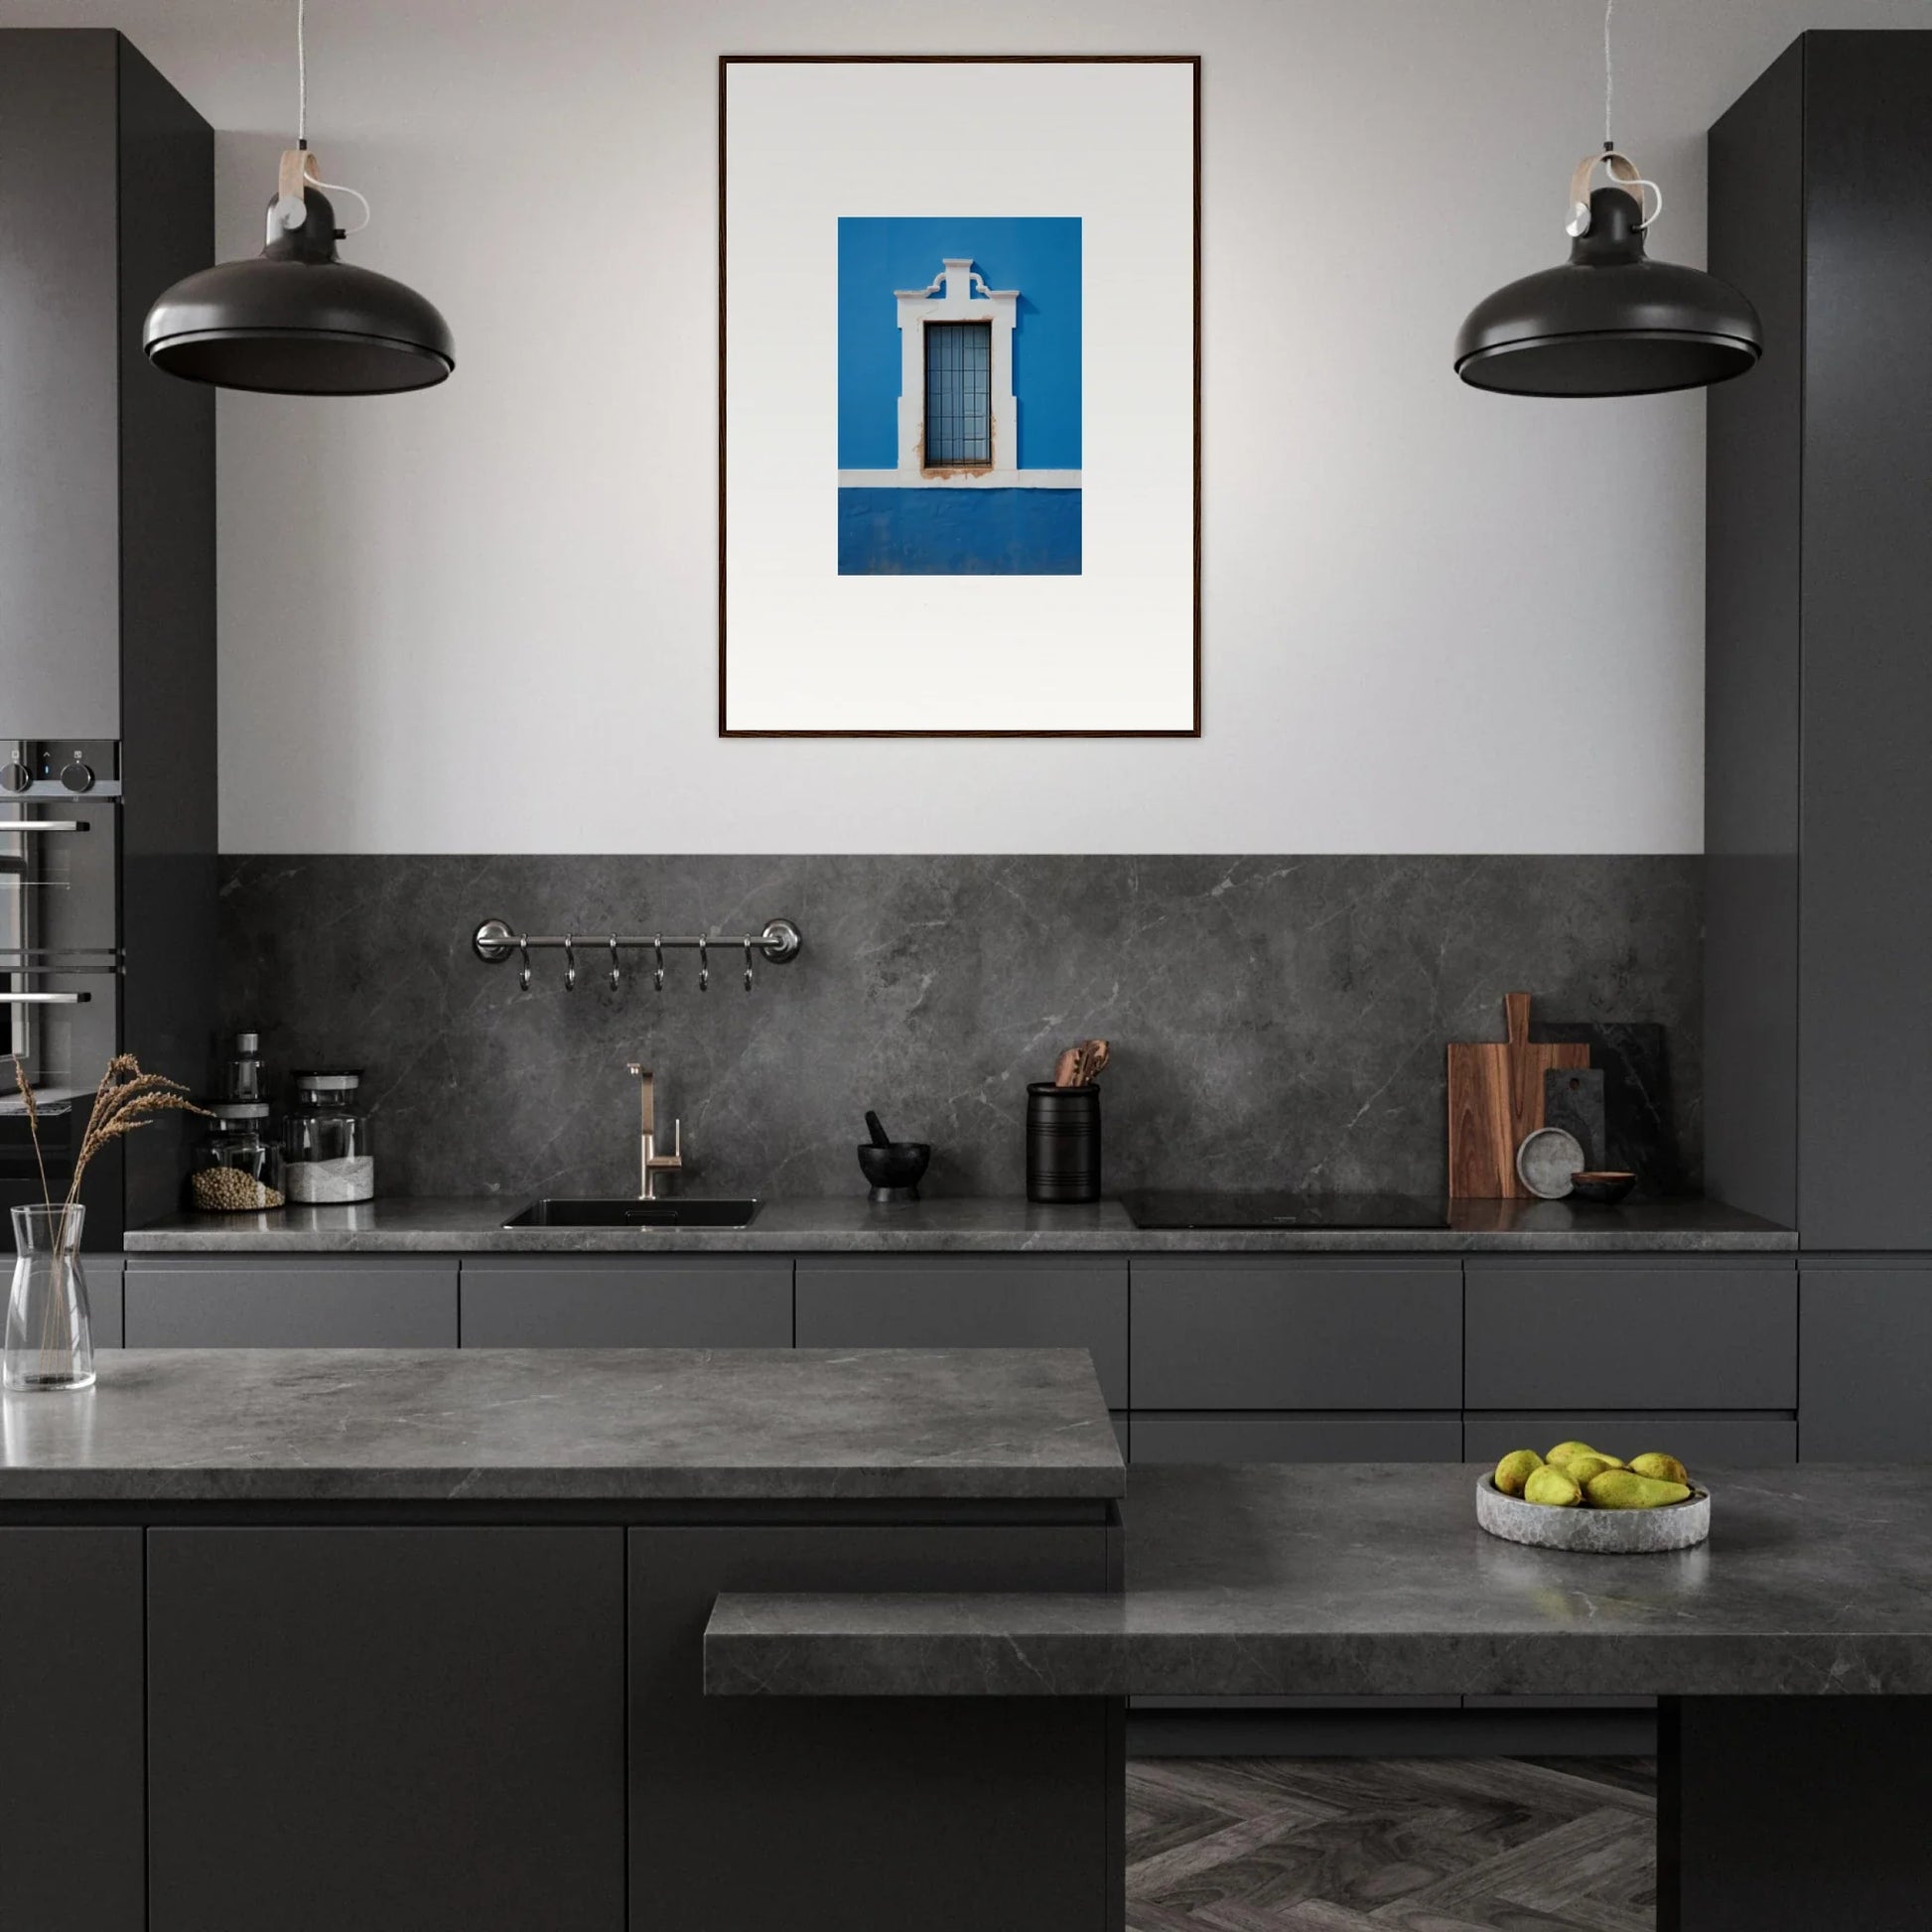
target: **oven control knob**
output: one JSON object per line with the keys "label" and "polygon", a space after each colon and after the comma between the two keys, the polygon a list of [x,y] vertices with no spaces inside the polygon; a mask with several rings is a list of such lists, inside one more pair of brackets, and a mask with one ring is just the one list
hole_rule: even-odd
{"label": "oven control knob", "polygon": [[61,775],[62,781],[68,790],[74,793],[84,793],[91,790],[95,782],[95,775],[91,767],[83,761],[76,759],[64,766]]}
{"label": "oven control knob", "polygon": [[12,793],[23,792],[30,788],[32,781],[32,774],[24,764],[16,759],[0,765],[0,788]]}

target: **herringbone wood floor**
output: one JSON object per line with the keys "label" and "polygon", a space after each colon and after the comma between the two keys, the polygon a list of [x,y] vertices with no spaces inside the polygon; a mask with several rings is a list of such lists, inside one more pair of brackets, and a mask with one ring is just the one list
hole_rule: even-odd
{"label": "herringbone wood floor", "polygon": [[1139,1759],[1128,1764],[1128,1924],[1131,1932],[1653,1932],[1655,1880],[1655,1768],[1649,1759]]}

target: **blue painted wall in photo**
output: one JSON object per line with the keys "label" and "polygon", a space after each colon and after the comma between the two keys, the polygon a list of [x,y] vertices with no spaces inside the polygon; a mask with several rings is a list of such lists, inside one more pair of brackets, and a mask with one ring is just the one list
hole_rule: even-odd
{"label": "blue painted wall in photo", "polygon": [[892,469],[897,462],[897,402],[900,384],[900,344],[894,290],[924,287],[938,274],[942,258],[969,256],[990,287],[1021,291],[1014,337],[1014,387],[1018,424],[1018,466],[1024,469],[1081,468],[1081,223],[1079,217],[858,217],[838,220],[839,470]]}
{"label": "blue painted wall in photo", "polygon": [[1081,568],[1081,490],[1073,488],[960,488],[840,487],[839,492],[839,575],[1079,575]]}

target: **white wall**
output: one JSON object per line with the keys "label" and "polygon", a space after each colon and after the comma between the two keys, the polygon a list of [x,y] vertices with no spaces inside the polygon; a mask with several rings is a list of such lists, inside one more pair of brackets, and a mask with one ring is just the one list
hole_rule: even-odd
{"label": "white wall", "polygon": [[[311,133],[327,174],[368,192],[377,217],[350,257],[413,281],[452,318],[458,372],[426,396],[350,402],[221,398],[222,843],[231,851],[752,851],[1682,852],[1701,846],[1702,400],[1685,396],[1579,405],[1479,396],[1454,381],[1448,357],[1460,315],[1494,284],[1561,259],[1566,174],[1601,137],[1597,0],[315,0],[310,9]],[[1183,742],[722,742],[715,735],[715,57],[721,52],[1031,51],[1195,51],[1204,56],[1205,737]],[[1667,189],[1658,254],[1703,260],[1703,129],[1804,26],[1932,25],[1931,0],[1623,0],[1616,135]],[[251,252],[293,109],[292,0],[0,0],[0,23],[120,25],[219,128],[221,251]],[[1609,531],[1627,562],[1612,580],[1592,568]]]}

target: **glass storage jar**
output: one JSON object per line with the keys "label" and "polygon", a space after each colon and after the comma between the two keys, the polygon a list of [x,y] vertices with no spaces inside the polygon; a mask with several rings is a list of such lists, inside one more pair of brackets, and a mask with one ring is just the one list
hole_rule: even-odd
{"label": "glass storage jar", "polygon": [[353,1069],[309,1069],[293,1074],[297,1099],[283,1126],[287,1193],[293,1201],[314,1204],[349,1203],[372,1199],[376,1189],[369,1119],[356,1106],[361,1074]]}
{"label": "glass storage jar", "polygon": [[281,1146],[269,1131],[270,1106],[263,1101],[214,1101],[209,1110],[215,1118],[195,1152],[188,1183],[191,1206],[202,1211],[228,1212],[280,1208],[286,1199]]}

